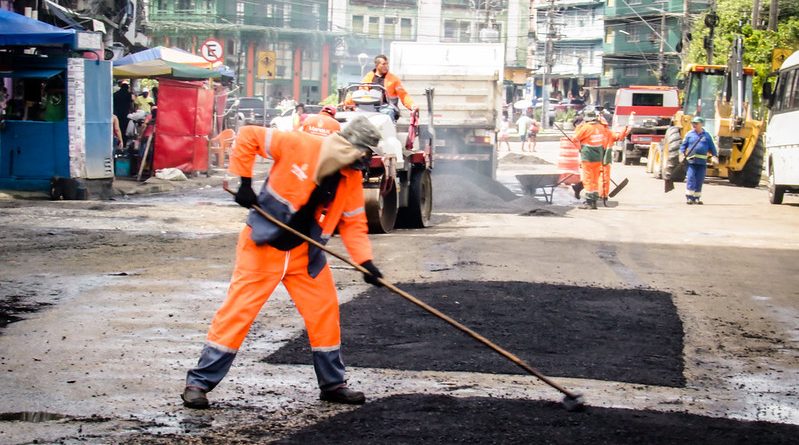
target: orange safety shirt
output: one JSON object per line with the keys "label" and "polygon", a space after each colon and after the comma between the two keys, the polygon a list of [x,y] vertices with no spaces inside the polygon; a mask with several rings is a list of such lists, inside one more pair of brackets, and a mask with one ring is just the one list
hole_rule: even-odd
{"label": "orange safety shirt", "polygon": [[[412,109],[415,105],[412,99],[405,89],[400,80],[397,76],[387,71],[382,84],[386,91],[387,98],[392,104],[396,105],[400,99],[407,109]],[[362,83],[376,83],[376,75],[373,69],[365,75],[362,80]]]}

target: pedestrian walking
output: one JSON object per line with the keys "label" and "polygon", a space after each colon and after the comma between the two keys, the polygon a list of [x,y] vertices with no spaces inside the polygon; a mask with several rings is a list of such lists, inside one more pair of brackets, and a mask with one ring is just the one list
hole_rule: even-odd
{"label": "pedestrian walking", "polygon": [[692,119],[692,129],[687,133],[680,146],[679,153],[679,161],[681,163],[687,160],[686,179],[686,204],[690,205],[695,204],[702,205],[701,195],[703,183],[706,175],[708,158],[710,154],[713,165],[718,164],[718,152],[711,135],[704,130],[703,126],[705,122],[704,117],[697,116]]}
{"label": "pedestrian walking", "polygon": [[[290,226],[324,245],[337,229],[353,261],[363,266],[371,274],[363,276],[366,282],[377,285],[382,274],[373,263],[364,207],[362,170],[366,168],[373,153],[382,154],[378,147],[381,134],[365,117],[358,117],[341,131],[324,138],[299,131],[284,132],[257,126],[244,126],[239,131],[230,161],[229,173],[242,177],[235,201],[246,208],[257,205]],[[214,389],[228,372],[242,343],[258,313],[278,284],[283,283],[304,320],[312,351],[312,360],[320,391],[320,399],[334,403],[361,404],[365,402],[365,395],[348,387],[341,355],[339,313],[335,284],[323,251],[275,225],[252,209],[240,234],[236,251],[236,261],[227,297],[213,319],[197,365],[187,373],[186,386],[182,395],[184,405],[191,408],[208,408],[206,393]],[[256,155],[272,159],[274,163],[259,196],[253,192],[251,178]]]}

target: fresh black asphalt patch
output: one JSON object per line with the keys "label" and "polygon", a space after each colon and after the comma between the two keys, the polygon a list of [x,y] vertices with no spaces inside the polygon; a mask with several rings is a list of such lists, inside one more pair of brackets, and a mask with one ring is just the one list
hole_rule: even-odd
{"label": "fresh black asphalt patch", "polygon": [[794,444],[799,433],[799,426],[773,423],[740,421],[687,414],[589,407],[585,412],[567,412],[558,404],[551,402],[486,398],[459,398],[437,395],[399,395],[369,402],[358,409],[340,414],[308,427],[285,439],[275,442],[283,444],[333,443],[360,444],[527,444],[572,445],[576,444],[609,445],[640,444],[767,445]]}
{"label": "fresh black asphalt patch", "polygon": [[[524,360],[547,375],[679,387],[684,386],[683,335],[682,325],[669,293],[639,289],[615,289],[521,282],[503,282],[451,281],[447,282],[401,284],[397,286],[443,312]],[[374,288],[341,306],[342,354],[347,366],[423,371],[457,371],[510,374],[522,374],[526,372],[468,336],[388,290]],[[271,363],[307,364],[311,362],[307,335],[301,335],[264,360]]]}

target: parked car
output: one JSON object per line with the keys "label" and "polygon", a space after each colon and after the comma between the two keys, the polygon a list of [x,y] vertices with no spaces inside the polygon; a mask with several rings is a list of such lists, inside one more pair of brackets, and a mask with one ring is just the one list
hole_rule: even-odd
{"label": "parked car", "polygon": [[[294,116],[295,115],[294,108],[289,108],[270,120],[270,127],[283,131],[289,131],[293,130]],[[322,107],[321,105],[304,105],[305,114],[317,114],[321,111]]]}
{"label": "parked car", "polygon": [[226,116],[226,128],[238,128],[244,125],[255,125],[266,126],[280,111],[272,108],[264,108],[263,98],[258,97],[243,97],[239,98],[231,98],[226,101],[226,109],[231,109],[230,113]]}

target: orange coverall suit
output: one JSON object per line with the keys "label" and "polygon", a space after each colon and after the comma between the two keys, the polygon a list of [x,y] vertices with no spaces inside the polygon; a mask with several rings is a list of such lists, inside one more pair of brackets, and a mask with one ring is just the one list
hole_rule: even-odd
{"label": "orange coverall suit", "polygon": [[[238,237],[235,267],[226,299],[213,318],[198,365],[187,373],[187,386],[194,386],[210,391],[222,380],[230,368],[238,350],[260,310],[279,283],[283,283],[304,320],[312,349],[313,364],[321,390],[331,390],[345,384],[345,370],[340,353],[339,309],[334,281],[323,251],[305,242],[287,250],[274,247],[287,233],[251,209],[246,224]],[[230,162],[229,173],[250,178],[256,155],[273,159],[274,164],[258,198],[259,207],[286,223],[307,203],[316,186],[313,176],[322,152],[323,138],[298,131],[283,132],[256,126],[245,126],[239,132]],[[367,234],[361,171],[345,167],[338,170],[341,175],[332,200],[313,209],[309,236],[324,244],[337,228],[352,259],[359,264],[372,259],[372,250]]]}
{"label": "orange coverall suit", "polygon": [[586,192],[586,202],[596,202],[599,197],[599,179],[601,172],[604,151],[608,141],[612,136],[606,126],[596,121],[581,123],[575,131],[574,141],[581,145],[580,151],[582,178]]}

